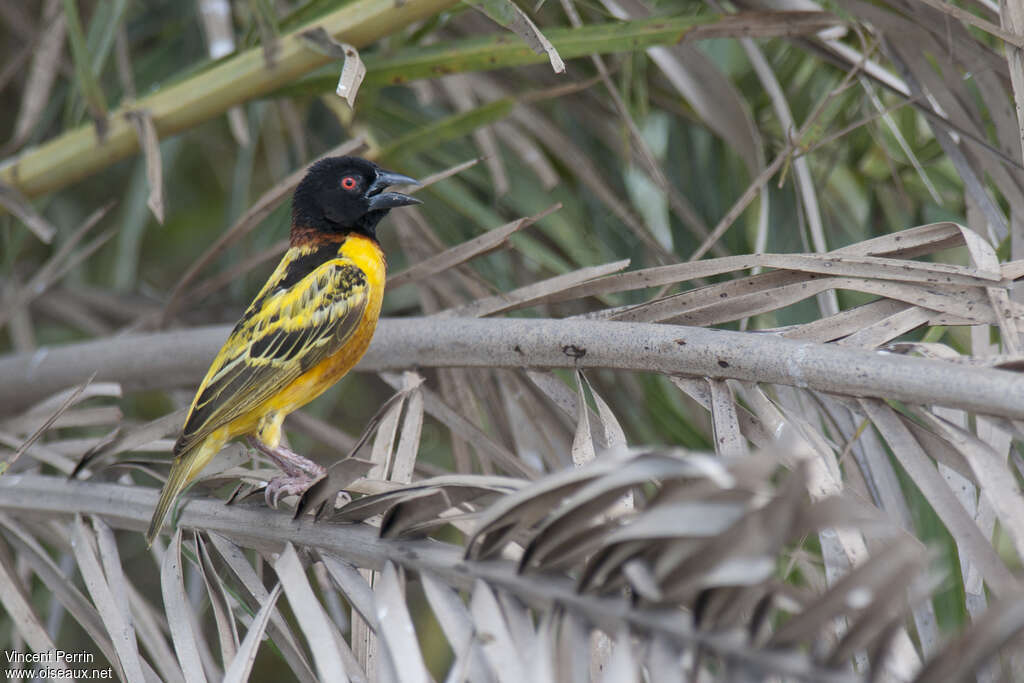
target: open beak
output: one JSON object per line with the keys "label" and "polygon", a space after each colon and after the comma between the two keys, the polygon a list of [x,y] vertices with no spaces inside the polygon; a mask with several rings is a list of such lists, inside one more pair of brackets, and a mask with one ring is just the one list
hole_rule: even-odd
{"label": "open beak", "polygon": [[407,205],[422,204],[421,200],[408,195],[396,192],[382,192],[385,188],[395,185],[420,185],[418,181],[405,175],[389,171],[379,170],[376,179],[370,187],[368,193],[370,195],[369,204],[371,210],[378,210],[389,209]]}

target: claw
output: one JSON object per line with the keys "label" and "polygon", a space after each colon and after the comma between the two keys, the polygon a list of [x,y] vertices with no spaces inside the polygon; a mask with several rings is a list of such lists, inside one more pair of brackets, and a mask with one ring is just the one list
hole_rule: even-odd
{"label": "claw", "polygon": [[276,510],[282,496],[301,495],[322,477],[302,474],[293,476],[283,475],[276,477],[269,481],[265,489],[265,498],[268,505]]}
{"label": "claw", "polygon": [[284,473],[269,481],[265,489],[265,498],[268,505],[276,509],[282,496],[295,495],[300,495],[326,474],[326,469],[320,465],[306,458],[283,446],[271,447],[261,442],[250,435],[247,440],[250,446],[261,452],[275,462]]}

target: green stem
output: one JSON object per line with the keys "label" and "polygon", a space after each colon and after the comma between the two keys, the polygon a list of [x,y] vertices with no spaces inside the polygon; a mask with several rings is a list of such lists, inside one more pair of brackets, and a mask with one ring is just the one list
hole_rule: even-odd
{"label": "green stem", "polygon": [[[518,36],[502,33],[479,37],[453,40],[431,46],[410,48],[388,56],[370,54],[362,56],[367,71],[363,85],[394,85],[456,73],[475,72],[543,63],[548,61],[548,55],[534,53]],[[653,46],[679,43],[694,27],[705,26],[721,19],[717,15],[663,18],[597,24],[576,28],[545,29],[545,34],[564,59],[645,49]],[[337,83],[337,73],[325,75],[314,74],[298,82],[287,85],[275,92],[274,96],[289,96],[301,94],[319,94],[332,91]]]}
{"label": "green stem", "polygon": [[[364,84],[400,84],[408,81],[470,71],[481,71],[549,62],[547,54],[536,54],[516,35],[505,33],[450,42],[432,46],[407,50],[395,55],[381,58],[367,57],[365,61],[368,71]],[[604,23],[575,28],[544,29],[544,33],[564,60],[583,56],[640,50],[653,46],[678,43],[695,27],[713,23],[721,18],[715,15],[705,15]]]}
{"label": "green stem", "polygon": [[414,155],[436,146],[445,141],[462,137],[476,129],[502,119],[510,113],[517,103],[511,98],[502,98],[471,110],[443,118],[413,131],[393,141],[380,151],[380,159],[384,161]]}
{"label": "green stem", "polygon": [[[28,198],[59,189],[137,152],[139,148],[135,130],[125,114],[129,111],[144,109],[150,112],[160,138],[167,137],[221,114],[233,106],[274,91],[330,61],[329,57],[311,50],[299,36],[305,27],[280,38],[275,63],[268,68],[261,48],[246,50],[187,80],[165,88],[135,102],[123,104],[109,115],[105,140],[100,142],[93,126],[81,126],[0,164],[0,183],[8,183]],[[429,17],[455,4],[457,0],[409,0],[398,6],[391,0],[358,0],[313,22],[340,40],[361,47],[416,21]]]}
{"label": "green stem", "polygon": [[64,11],[67,23],[69,40],[71,47],[77,82],[96,126],[101,133],[105,128],[105,118],[107,114],[107,108],[104,96],[91,67],[91,61],[75,0],[63,0]]}

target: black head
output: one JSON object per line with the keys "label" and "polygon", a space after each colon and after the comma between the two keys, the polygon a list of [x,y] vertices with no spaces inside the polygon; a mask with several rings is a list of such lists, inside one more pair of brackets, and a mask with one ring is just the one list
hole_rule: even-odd
{"label": "black head", "polygon": [[294,193],[292,210],[293,226],[330,233],[358,231],[376,240],[375,227],[391,208],[422,203],[418,199],[396,192],[383,192],[388,186],[400,184],[419,184],[416,180],[400,174],[383,170],[373,163],[359,157],[329,157],[312,164]]}

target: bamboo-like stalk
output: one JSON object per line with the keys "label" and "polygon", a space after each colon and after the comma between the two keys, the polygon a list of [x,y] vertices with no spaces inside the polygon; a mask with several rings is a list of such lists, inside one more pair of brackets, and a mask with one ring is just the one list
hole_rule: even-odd
{"label": "bamboo-like stalk", "polygon": [[[788,339],[772,335],[672,325],[579,320],[446,318],[382,319],[370,349],[357,368],[363,371],[420,367],[478,367],[607,368],[776,383],[843,395],[899,400],[915,404],[933,404],[1024,420],[1024,381],[1018,373]],[[227,325],[161,333],[116,337],[0,358],[0,411],[21,406],[83,381],[96,372],[96,381],[118,381],[128,390],[195,386],[231,329]]]}
{"label": "bamboo-like stalk", "polygon": [[[29,198],[57,190],[138,151],[138,138],[127,114],[144,109],[150,114],[161,139],[206,121],[245,101],[279,91],[319,89],[327,87],[317,79],[296,85],[294,81],[329,62],[331,58],[309,48],[298,35],[314,25],[359,48],[412,22],[434,14],[454,4],[456,0],[411,0],[396,7],[390,0],[360,0],[280,38],[273,67],[266,66],[263,50],[257,47],[241,53],[201,73],[133,102],[124,103],[108,115],[104,140],[100,140],[93,125],[84,125],[0,163],[0,182],[10,185]],[[660,18],[588,26],[577,29],[554,29],[548,34],[565,59],[597,53],[614,53],[676,42],[727,36],[782,36],[810,34],[837,23],[833,16],[823,12],[750,12],[737,15]],[[547,55],[534,53],[520,38],[509,33],[463,40],[449,44],[410,49],[393,56],[367,59],[366,83],[400,83],[447,74],[534,64],[548,60]]]}
{"label": "bamboo-like stalk", "polygon": [[[747,12],[734,15],[709,15],[655,18],[587,25],[579,28],[546,28],[544,33],[564,59],[639,50],[656,45],[671,45],[686,40],[745,36],[774,37],[812,34],[836,24],[837,18],[824,12]],[[498,34],[451,41],[402,51],[393,55],[368,58],[365,83],[393,84],[445,74],[487,70],[548,62],[548,56],[531,50],[524,42],[509,34]]]}
{"label": "bamboo-like stalk", "polygon": [[223,113],[233,106],[276,90],[327,63],[332,59],[310,48],[300,36],[303,31],[317,25],[339,39],[358,47],[364,46],[409,24],[434,15],[455,4],[457,0],[410,0],[397,4],[391,0],[358,0],[280,38],[273,65],[267,66],[261,47],[249,49],[193,77],[133,102],[123,104],[109,114],[105,138],[100,140],[93,125],[81,126],[0,164],[0,182],[10,185],[27,197],[34,197],[63,187],[137,152],[139,146],[135,130],[127,115],[131,111],[145,110],[151,116],[160,139],[169,136]]}

